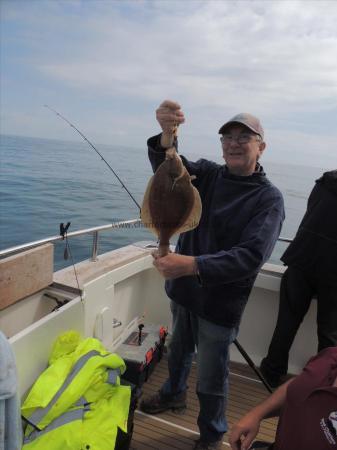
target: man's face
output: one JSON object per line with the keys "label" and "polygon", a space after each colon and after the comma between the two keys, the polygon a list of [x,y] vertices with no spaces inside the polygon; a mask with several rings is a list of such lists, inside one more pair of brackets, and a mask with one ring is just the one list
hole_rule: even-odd
{"label": "man's face", "polygon": [[[223,134],[221,139],[222,141],[223,157],[225,160],[228,168],[230,172],[236,175],[245,176],[251,175],[255,170],[257,161],[265,149],[265,144],[258,135],[255,134],[243,125],[239,125],[233,124],[233,126],[229,126],[225,133]],[[241,138],[243,143],[239,143]]]}

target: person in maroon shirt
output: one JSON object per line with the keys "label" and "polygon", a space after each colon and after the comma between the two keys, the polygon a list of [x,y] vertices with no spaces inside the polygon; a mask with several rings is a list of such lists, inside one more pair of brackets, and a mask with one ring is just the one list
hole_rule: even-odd
{"label": "person in maroon shirt", "polygon": [[[281,386],[268,398],[250,411],[233,426],[229,439],[232,450],[247,450],[251,448],[256,448],[272,450],[330,450],[337,449],[337,347],[330,347],[323,350],[317,355],[310,359],[300,375],[289,380]],[[263,419],[280,416],[276,434],[275,444],[260,443],[250,447],[259,430],[260,424]]]}

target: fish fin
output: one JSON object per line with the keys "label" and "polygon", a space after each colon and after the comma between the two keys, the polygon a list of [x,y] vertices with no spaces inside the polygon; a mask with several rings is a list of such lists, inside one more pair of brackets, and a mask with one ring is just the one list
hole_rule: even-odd
{"label": "fish fin", "polygon": [[194,224],[192,228],[196,228],[199,224],[202,212],[202,204],[199,192],[195,187],[193,187],[194,197],[194,203],[193,208],[190,215],[191,223]]}
{"label": "fish fin", "polygon": [[192,209],[185,221],[185,223],[178,228],[175,233],[181,233],[189,231],[197,227],[199,223],[201,217],[202,209],[202,205],[200,197],[198,190],[194,187],[193,188],[194,200]]}
{"label": "fish fin", "polygon": [[152,176],[149,181],[144,195],[143,202],[141,208],[141,220],[144,226],[147,228],[154,234],[158,237],[158,233],[156,229],[155,229],[153,225],[153,221],[151,216],[149,204],[149,199],[151,187],[153,182],[154,176]]}

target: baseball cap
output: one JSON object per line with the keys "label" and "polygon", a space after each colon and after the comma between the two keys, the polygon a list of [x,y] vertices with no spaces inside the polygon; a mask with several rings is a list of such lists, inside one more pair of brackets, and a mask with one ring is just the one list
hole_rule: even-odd
{"label": "baseball cap", "polygon": [[264,131],[261,124],[259,119],[256,117],[248,113],[241,113],[236,115],[223,125],[219,130],[218,134],[223,134],[228,126],[232,124],[237,123],[244,125],[255,133],[261,136],[262,140],[264,137]]}

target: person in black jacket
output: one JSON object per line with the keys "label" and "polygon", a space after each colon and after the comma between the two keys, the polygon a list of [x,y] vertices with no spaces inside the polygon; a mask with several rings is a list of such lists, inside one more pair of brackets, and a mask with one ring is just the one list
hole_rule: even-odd
{"label": "person in black jacket", "polygon": [[275,387],[280,384],[288,369],[289,352],[297,332],[309,308],[312,299],[315,295],[317,299],[317,321],[318,351],[328,347],[337,345],[337,170],[325,172],[321,178],[317,180],[308,200],[307,209],[294,239],[280,259],[288,266],[281,280],[279,311],[275,330],[269,348],[267,356],[261,361],[261,371],[271,386]]}
{"label": "person in black jacket", "polygon": [[[249,114],[243,113],[234,117],[220,128],[223,156],[227,164],[222,165],[203,159],[192,163],[182,156],[182,160],[190,175],[196,176],[193,183],[198,190],[202,201],[202,216],[198,227],[180,235],[175,252],[160,258],[155,256],[154,265],[166,279],[166,291],[170,299],[173,318],[173,327],[168,359],[169,377],[157,394],[143,401],[140,408],[145,412],[153,414],[170,409],[180,409],[186,406],[187,380],[196,346],[198,371],[197,382],[197,391],[200,407],[198,422],[200,437],[195,445],[195,449],[215,449],[220,447],[223,434],[228,430],[225,414],[227,391],[229,348],[236,336],[243,311],[259,269],[269,257],[280,232],[284,214],[283,198],[278,189],[270,183],[258,161],[265,148],[263,129],[258,119]],[[184,122],[184,115],[178,103],[165,100],[157,111],[157,118],[164,132],[148,140],[149,156],[154,172],[165,158],[165,148],[169,146],[173,126]]]}

